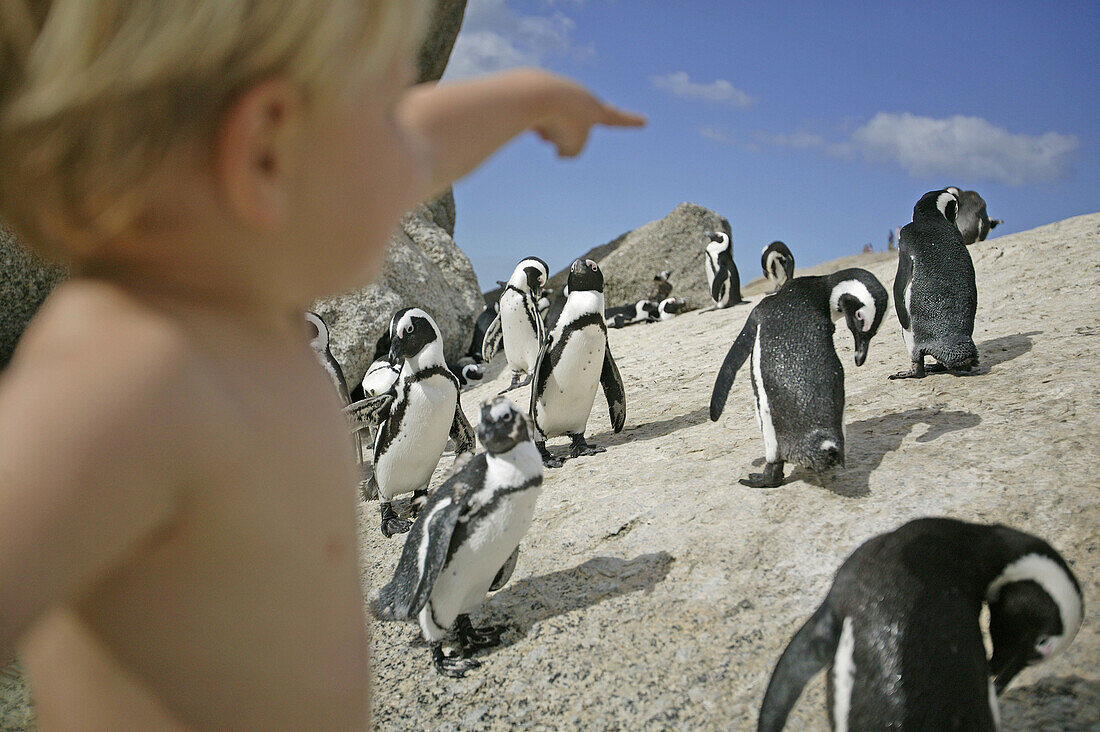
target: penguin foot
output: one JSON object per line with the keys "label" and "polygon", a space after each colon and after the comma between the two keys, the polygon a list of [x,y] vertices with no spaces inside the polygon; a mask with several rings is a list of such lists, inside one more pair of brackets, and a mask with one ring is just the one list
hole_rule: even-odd
{"label": "penguin foot", "polygon": [[544,467],[551,468],[559,468],[564,464],[564,460],[550,453],[543,442],[536,444],[543,462]]}
{"label": "penguin foot", "polygon": [[411,528],[411,522],[407,520],[399,518],[393,508],[391,503],[384,501],[381,505],[381,531],[386,538],[390,538],[395,534],[408,532]]}
{"label": "penguin foot", "polygon": [[572,435],[571,457],[575,458],[583,456],[588,456],[606,452],[606,448],[600,446],[590,445],[586,442],[583,434],[578,435]]}
{"label": "penguin foot", "polygon": [[747,478],[744,478],[739,481],[742,485],[755,488],[767,488],[778,487],[782,485],[784,480],[783,468],[784,464],[781,460],[774,463],[766,463],[763,473],[750,474]]}
{"label": "penguin foot", "polygon": [[911,379],[925,378],[927,370],[923,363],[924,362],[913,362],[910,371],[899,372],[889,376],[889,380]]}
{"label": "penguin foot", "polygon": [[498,395],[506,393],[512,390],[526,386],[531,383],[533,377],[532,374],[528,374],[526,378],[521,381],[520,382],[518,373],[513,375],[512,383],[505,389],[498,394]]}
{"label": "penguin foot", "polygon": [[460,655],[450,656],[445,655],[441,643],[436,643],[432,648],[434,665],[437,672],[442,675],[452,678],[463,678],[467,671],[480,667],[480,661]]}
{"label": "penguin foot", "polygon": [[414,519],[418,517],[421,510],[427,502],[428,496],[428,489],[421,489],[414,492],[410,505],[410,516]]}
{"label": "penguin foot", "polygon": [[468,615],[459,615],[456,620],[456,632],[461,648],[467,653],[499,645],[503,634],[507,629],[507,625],[492,625],[475,628],[469,619]]}

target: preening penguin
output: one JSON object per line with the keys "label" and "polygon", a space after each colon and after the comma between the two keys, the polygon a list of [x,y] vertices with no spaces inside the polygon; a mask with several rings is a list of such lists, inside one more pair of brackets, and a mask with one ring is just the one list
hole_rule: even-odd
{"label": "preening penguin", "polygon": [[722,363],[711,395],[710,416],[714,422],[721,416],[737,371],[751,356],[751,373],[757,418],[765,443],[766,465],[763,474],[753,474],[739,482],[752,487],[776,487],[783,483],[784,461],[793,461],[820,473],[844,461],[844,371],[833,344],[834,319],[844,318],[855,339],[855,362],[858,367],[864,363],[871,338],[876,334],[889,304],[886,290],[869,271],[853,268],[825,276],[801,277],[789,281],[780,291],[759,301]]}
{"label": "preening penguin", "polygon": [[598,384],[602,384],[609,408],[611,422],[614,432],[619,433],[625,424],[626,406],[623,382],[608,345],[607,330],[603,317],[603,275],[595,261],[578,259],[571,265],[568,284],[569,296],[554,329],[541,349],[535,369],[530,411],[536,430],[535,441],[546,467],[560,467],[562,460],[550,454],[545,445],[546,438],[567,434],[572,439],[571,456],[576,457],[604,452],[606,448],[589,445],[584,436]]}
{"label": "preening penguin", "polygon": [[[776,665],[763,700],[758,725],[760,732],[780,731],[808,680],[827,666],[828,709],[833,729],[997,730],[999,719],[997,696],[1024,666],[1047,660],[1069,646],[1083,618],[1083,600],[1079,584],[1064,559],[1042,539],[1004,526],[975,524],[947,518],[923,518],[866,541],[842,564],[822,605],[795,634]],[[993,657],[987,660],[979,619],[983,602],[988,604]]]}
{"label": "preening penguin", "polygon": [[462,411],[457,380],[445,363],[441,334],[431,316],[419,308],[408,308],[395,314],[391,323],[390,362],[403,364],[395,388],[395,396],[385,420],[378,431],[374,451],[374,472],[366,493],[376,490],[380,500],[382,533],[387,537],[410,530],[410,522],[398,517],[391,504],[393,496],[414,491],[417,501],[426,496],[429,482],[449,438],[454,438],[456,455],[474,450],[473,431]]}
{"label": "preening penguin", "polygon": [[705,252],[706,270],[712,298],[715,303],[715,309],[723,309],[744,302],[741,297],[739,274],[733,259],[733,247],[729,234],[723,231],[711,234]]}
{"label": "preening penguin", "polygon": [[[528,257],[518,264],[500,296],[498,314],[486,333],[483,355],[486,361],[491,360],[502,340],[506,357],[513,374],[511,385],[505,391],[529,384],[541,345],[545,339],[545,326],[538,307],[538,298],[549,276],[548,268],[545,262],[535,257]],[[527,374],[527,378],[521,382],[520,374]]]}
{"label": "preening penguin", "polygon": [[[892,375],[890,379],[923,378],[927,372],[967,372],[978,366],[978,353],[972,338],[977,302],[975,272],[971,258],[955,225],[959,200],[948,190],[926,192],[914,207],[913,221],[901,229],[897,275],[893,286],[895,307],[912,364],[910,371]],[[934,357],[940,364],[926,369],[924,360],[926,355]]]}
{"label": "preening penguin", "polygon": [[946,190],[954,194],[959,202],[956,224],[965,245],[970,245],[978,241],[984,241],[992,229],[1004,221],[990,219],[987,212],[987,205],[983,198],[974,190],[962,190],[950,185]]}
{"label": "preening penguin", "polygon": [[[480,664],[469,656],[476,650],[497,644],[504,629],[500,627],[473,628],[467,614],[480,608],[488,592],[501,588],[508,581],[516,565],[519,544],[529,528],[542,481],[542,460],[531,438],[532,430],[527,417],[508,398],[498,397],[482,405],[478,436],[488,452],[476,456],[432,494],[409,534],[392,580],[377,593],[376,613],[382,619],[417,620],[424,638],[431,644],[434,664],[439,673],[457,678]],[[445,656],[442,643],[453,625],[457,635],[457,655]]]}
{"label": "preening penguin", "polygon": [[761,262],[764,276],[774,283],[773,293],[777,291],[788,281],[794,278],[794,258],[788,247],[781,241],[776,240],[763,249]]}

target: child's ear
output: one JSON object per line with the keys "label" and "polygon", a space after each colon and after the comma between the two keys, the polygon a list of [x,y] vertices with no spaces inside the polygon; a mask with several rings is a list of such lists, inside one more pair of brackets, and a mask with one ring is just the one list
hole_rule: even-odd
{"label": "child's ear", "polygon": [[301,90],[288,80],[275,78],[254,85],[237,98],[221,117],[215,137],[215,176],[219,193],[230,214],[247,225],[270,231],[278,228],[288,214],[291,184],[299,161],[300,149],[299,143],[303,125],[304,102]]}

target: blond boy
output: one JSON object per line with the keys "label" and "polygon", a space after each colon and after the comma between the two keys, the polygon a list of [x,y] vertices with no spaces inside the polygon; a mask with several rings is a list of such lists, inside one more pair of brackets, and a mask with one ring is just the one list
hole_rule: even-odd
{"label": "blond boy", "polygon": [[605,106],[571,82],[533,70],[517,71],[470,83],[406,89],[423,10],[420,3],[402,0],[1,0],[0,5],[0,213],[38,250],[71,263],[75,276],[48,299],[0,380],[0,665],[18,651],[30,678],[43,729],[356,729],[369,724],[369,658],[356,551],[354,466],[334,395],[304,338],[301,313],[312,299],[366,282],[379,269],[388,235],[403,211],[470,171],[505,141],[534,129],[566,156],[579,153],[593,124],[640,125],[641,119]]}

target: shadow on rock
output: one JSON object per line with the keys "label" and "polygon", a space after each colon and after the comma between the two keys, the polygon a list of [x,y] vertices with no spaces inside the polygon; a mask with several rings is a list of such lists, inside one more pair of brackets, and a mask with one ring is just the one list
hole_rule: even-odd
{"label": "shadow on rock", "polygon": [[878,469],[887,453],[897,450],[906,436],[919,424],[926,424],[929,428],[915,440],[922,443],[931,442],[950,432],[976,427],[982,420],[977,414],[963,411],[945,411],[938,407],[915,409],[850,423],[846,430],[846,468],[814,481],[813,474],[806,471],[798,476],[806,479],[844,497],[862,497],[870,494],[869,481],[871,473]]}
{"label": "shadow on rock", "polygon": [[1040,335],[1044,331],[1032,331],[1030,332],[1010,335],[984,341],[976,346],[979,353],[981,374],[998,365],[1010,361],[1029,352],[1033,345],[1032,336]]}
{"label": "shadow on rock", "polygon": [[1044,678],[1029,686],[1009,687],[999,699],[1003,732],[1022,732],[1029,730],[1096,731],[1100,725],[1100,681],[1073,676]]}
{"label": "shadow on rock", "polygon": [[505,623],[515,632],[508,635],[502,645],[511,645],[517,639],[526,635],[535,624],[549,618],[592,606],[611,598],[640,591],[648,592],[665,579],[675,558],[663,551],[639,556],[629,560],[605,556],[596,557],[572,568],[520,580],[508,585],[495,595],[482,611],[483,619],[476,622]]}
{"label": "shadow on rock", "polygon": [[703,406],[689,413],[653,422],[634,425],[628,424],[621,433],[604,432],[589,438],[595,444],[608,447],[636,441],[643,441],[665,436],[686,428],[695,426],[706,422],[709,418],[709,406]]}

